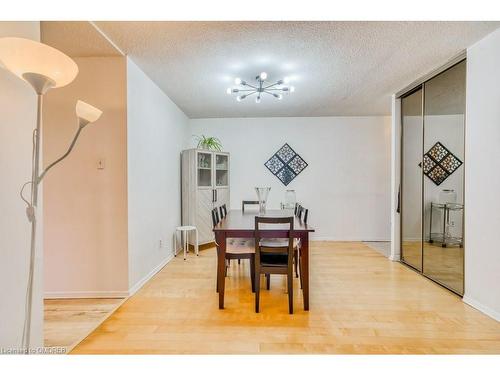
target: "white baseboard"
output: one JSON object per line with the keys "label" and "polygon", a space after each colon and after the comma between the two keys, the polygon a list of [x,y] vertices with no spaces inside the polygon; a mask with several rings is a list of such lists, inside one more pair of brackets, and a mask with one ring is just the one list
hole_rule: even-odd
{"label": "white baseboard", "polygon": [[499,322],[500,322],[500,312],[494,310],[482,304],[476,300],[467,296],[468,295],[464,295],[462,301],[463,299],[463,302],[469,305]]}
{"label": "white baseboard", "polygon": [[323,241],[344,242],[390,242],[390,239],[382,238],[363,239],[357,238],[344,238],[325,236],[317,236],[311,235],[310,238],[311,241]]}
{"label": "white baseboard", "polygon": [[52,292],[44,292],[44,299],[61,299],[94,298],[124,298],[129,295],[129,291],[81,291],[61,292],[56,291]]}
{"label": "white baseboard", "polygon": [[164,267],[169,263],[169,261],[173,259],[174,257],[173,253],[170,253],[169,256],[168,256],[149,273],[145,276],[129,289],[129,296],[131,296],[134,294],[148,281],[157,273]]}
{"label": "white baseboard", "polygon": [[148,281],[157,273],[174,257],[172,253],[158,265],[149,273],[139,281],[127,291],[87,291],[65,292],[44,292],[44,299],[75,299],[82,298],[80,299],[89,298],[125,298],[130,296],[134,294]]}
{"label": "white baseboard", "polygon": [[390,255],[389,258],[389,260],[393,261],[398,262],[402,259],[401,258],[400,254],[395,255],[397,256]]}

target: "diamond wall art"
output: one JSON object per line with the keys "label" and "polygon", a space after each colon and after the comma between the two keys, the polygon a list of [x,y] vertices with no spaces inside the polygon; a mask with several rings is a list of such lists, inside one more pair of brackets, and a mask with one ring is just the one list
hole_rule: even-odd
{"label": "diamond wall art", "polygon": [[286,144],[278,150],[265,164],[269,171],[273,174],[286,186],[307,167],[308,164],[287,144]]}
{"label": "diamond wall art", "polygon": [[[453,154],[441,143],[438,142],[430,148],[428,152],[424,154],[423,161],[423,173],[438,186],[443,182],[464,163]],[[418,166],[422,166],[421,162]]]}

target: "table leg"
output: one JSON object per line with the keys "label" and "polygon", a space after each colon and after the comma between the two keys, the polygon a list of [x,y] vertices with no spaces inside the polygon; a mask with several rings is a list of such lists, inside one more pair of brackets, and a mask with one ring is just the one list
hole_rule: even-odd
{"label": "table leg", "polygon": [[309,310],[309,234],[310,233],[306,232],[301,235],[301,245],[300,249],[301,253],[300,270],[302,277],[302,286],[303,294],[304,310],[307,311]]}
{"label": "table leg", "polygon": [[217,280],[218,289],[219,297],[219,309],[223,309],[224,307],[225,278],[225,274],[226,264],[225,260],[226,246],[226,234],[223,232],[217,232],[215,235],[215,240],[218,245]]}

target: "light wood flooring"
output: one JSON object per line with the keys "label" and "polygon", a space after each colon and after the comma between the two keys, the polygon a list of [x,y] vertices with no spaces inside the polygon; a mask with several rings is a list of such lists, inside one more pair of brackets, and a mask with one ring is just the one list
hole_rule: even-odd
{"label": "light wood flooring", "polygon": [[98,326],[106,316],[116,308],[120,304],[123,299],[46,299],[44,302],[44,347],[62,347],[70,349]]}
{"label": "light wood flooring", "polygon": [[227,278],[225,309],[219,310],[215,286],[216,262],[215,249],[203,250],[198,258],[191,253],[186,261],[179,257],[175,258],[136,294],[128,300],[97,329],[75,348],[71,353],[324,353],[500,353],[500,323],[490,318],[462,302],[460,298],[397,262],[392,262],[376,251],[361,243],[333,242],[312,242],[311,247],[311,300],[309,312],[304,312],[298,278],[294,283],[295,314],[288,315],[285,279],[279,276],[272,277],[271,291],[263,290],[261,294],[261,314],[254,313],[254,296],[251,292],[248,261],[233,262]]}

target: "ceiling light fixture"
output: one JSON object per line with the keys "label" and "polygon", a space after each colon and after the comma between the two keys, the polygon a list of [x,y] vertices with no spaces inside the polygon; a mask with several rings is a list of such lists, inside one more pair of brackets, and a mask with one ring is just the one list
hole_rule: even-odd
{"label": "ceiling light fixture", "polygon": [[268,76],[267,72],[262,72],[257,76],[255,78],[258,84],[254,85],[250,84],[240,78],[236,78],[234,83],[242,88],[227,88],[226,91],[227,95],[238,94],[236,100],[240,102],[249,96],[257,93],[255,100],[256,104],[261,102],[262,94],[267,94],[272,96],[279,100],[283,98],[282,93],[291,93],[295,92],[295,87],[287,85],[291,80],[287,77],[284,78],[272,83],[266,81]]}

